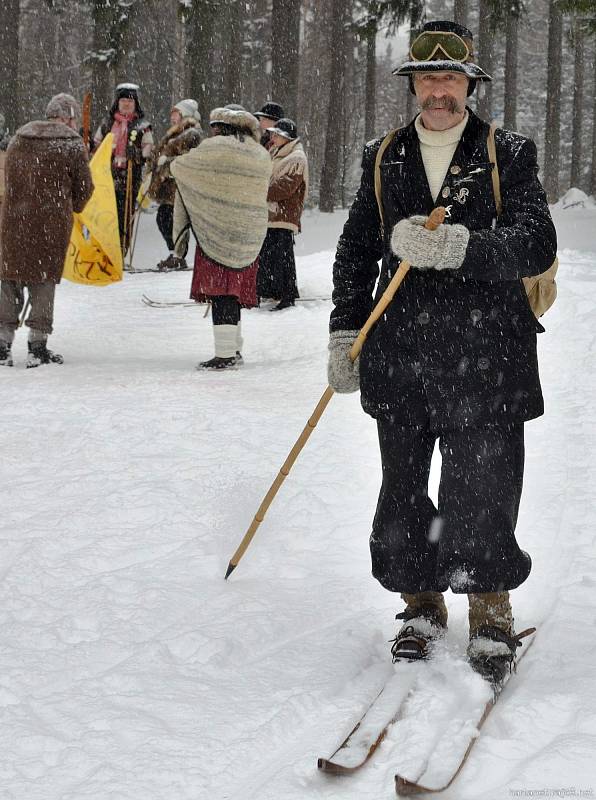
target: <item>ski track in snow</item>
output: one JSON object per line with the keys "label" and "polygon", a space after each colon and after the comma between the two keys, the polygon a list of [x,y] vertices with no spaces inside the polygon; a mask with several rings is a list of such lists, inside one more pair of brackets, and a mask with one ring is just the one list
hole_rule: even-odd
{"label": "ski track in snow", "polygon": [[[368,536],[381,476],[374,422],[361,412],[357,395],[334,397],[233,576],[224,583],[226,567],[266,492],[324,390],[329,302],[308,303],[277,315],[262,309],[243,314],[245,367],[225,374],[197,373],[193,364],[212,355],[211,322],[200,308],[153,309],[140,304],[143,292],[158,300],[186,300],[191,273],[126,275],[122,284],[101,289],[61,284],[51,346],[65,356],[66,364],[25,371],[25,332],[17,333],[15,368],[1,370],[2,438],[0,553],[0,800],[228,800],[375,799],[393,796],[393,775],[402,765],[397,728],[360,774],[338,778],[317,773],[316,758],[332,754],[391,672],[387,652],[400,604],[369,576]],[[466,767],[445,800],[506,800],[516,790],[596,788],[596,524],[591,501],[595,483],[594,370],[596,253],[562,248],[558,304],[548,313],[539,346],[547,415],[527,425],[527,471],[517,537],[535,560],[531,578],[512,596],[519,628],[539,622],[537,640],[487,723]],[[303,238],[297,242],[299,285],[304,296],[330,296],[333,246],[346,214],[308,215]],[[561,247],[579,247],[593,235],[596,211],[557,211]],[[165,255],[152,215],[143,215],[136,266],[152,266]],[[466,602],[450,593],[449,647],[462,653],[466,642]]]}

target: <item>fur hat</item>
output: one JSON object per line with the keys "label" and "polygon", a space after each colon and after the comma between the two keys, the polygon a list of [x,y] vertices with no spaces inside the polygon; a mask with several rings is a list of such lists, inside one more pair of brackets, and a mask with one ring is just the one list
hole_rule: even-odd
{"label": "fur hat", "polygon": [[251,134],[255,141],[260,142],[261,134],[258,121],[256,117],[241,106],[236,104],[231,104],[224,107],[213,109],[210,114],[210,126],[220,124],[240,128],[245,128],[250,130]]}
{"label": "fur hat", "polygon": [[72,95],[65,93],[59,93],[51,98],[46,108],[45,115],[47,119],[61,118],[66,119],[79,119],[81,115],[81,110],[79,104]]}
{"label": "fur hat", "polygon": [[[474,62],[473,35],[469,29],[451,21],[434,21],[425,24],[420,34],[413,42],[410,49],[410,59],[394,70],[392,74],[408,76],[410,80],[410,88],[413,92],[412,76],[420,72],[450,71],[464,74],[470,81],[469,95],[473,92],[477,81],[492,81],[491,77]],[[461,54],[456,56],[454,51],[461,49]]]}
{"label": "fur hat", "polygon": [[178,110],[183,118],[191,118],[201,123],[201,116],[198,110],[198,104],[196,100],[192,99],[185,99],[180,101],[173,106],[173,110]]}
{"label": "fur hat", "polygon": [[110,115],[113,119],[115,113],[118,111],[118,104],[120,99],[125,98],[133,99],[135,103],[135,111],[138,119],[141,119],[145,116],[139,100],[139,85],[132,83],[126,82],[117,85],[115,92],[115,98],[110,111]]}

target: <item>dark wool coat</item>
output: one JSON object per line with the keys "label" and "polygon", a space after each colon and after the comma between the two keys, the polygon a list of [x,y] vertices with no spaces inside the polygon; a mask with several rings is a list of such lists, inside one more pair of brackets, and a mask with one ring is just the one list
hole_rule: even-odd
{"label": "dark wool coat", "polygon": [[[174,205],[176,189],[175,181],[170,172],[169,166],[172,159],[187,152],[200,144],[203,137],[200,125],[197,121],[186,117],[179,125],[172,126],[167,132],[152,155],[151,168],[152,175],[148,195],[161,204]],[[160,166],[158,160],[163,155],[169,160]]]}
{"label": "dark wool coat", "polygon": [[531,140],[505,130],[496,131],[496,142],[504,210],[497,222],[487,144],[489,126],[470,111],[468,121],[435,204],[430,193],[414,123],[399,131],[384,154],[381,167],[385,230],[383,235],[374,188],[374,166],[381,139],[365,147],[361,184],[337,247],[334,275],[333,309],[330,325],[331,331],[360,329],[373,309],[373,289],[379,272],[377,261],[383,258],[375,300],[379,299],[400,263],[388,245],[392,229],[398,221],[416,214],[429,215],[435,205],[445,205],[449,214],[446,224],[461,223],[471,231],[465,261],[459,270],[410,270],[387,310],[368,336],[361,355],[360,382],[363,409],[374,417],[392,417],[396,424],[408,426],[429,423],[435,429],[521,422],[543,414],[543,403],[537,365],[536,334],[544,330],[531,310],[520,278],[545,272],[556,256],[556,235],[544,192],[538,180],[536,147]]}
{"label": "dark wool coat", "polygon": [[94,190],[85,147],[80,136],[66,125],[55,121],[33,121],[17,130],[8,148],[6,160],[6,191],[0,223],[0,278],[27,284],[49,281],[59,283],[62,275],[66,253],[73,225],[73,212],[81,212]]}

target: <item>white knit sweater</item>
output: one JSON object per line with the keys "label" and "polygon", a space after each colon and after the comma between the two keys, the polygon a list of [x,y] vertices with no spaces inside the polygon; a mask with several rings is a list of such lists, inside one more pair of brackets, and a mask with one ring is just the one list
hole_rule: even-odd
{"label": "white knit sweater", "polygon": [[421,153],[433,201],[435,202],[445,179],[446,174],[454,154],[468,121],[468,112],[466,111],[463,120],[457,125],[445,131],[432,131],[423,127],[420,114],[415,121],[415,127],[419,138]]}

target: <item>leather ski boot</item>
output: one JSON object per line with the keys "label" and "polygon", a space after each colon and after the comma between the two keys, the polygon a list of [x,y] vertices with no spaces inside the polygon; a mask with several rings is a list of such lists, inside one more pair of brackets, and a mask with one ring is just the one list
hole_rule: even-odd
{"label": "leather ski boot", "polygon": [[447,629],[447,611],[442,594],[438,592],[426,592],[411,595],[407,594],[401,595],[408,604],[404,611],[396,615],[396,619],[403,620],[403,624],[392,643],[391,651],[394,663],[400,660],[414,661],[427,658],[430,653],[433,644],[444,635]]}

